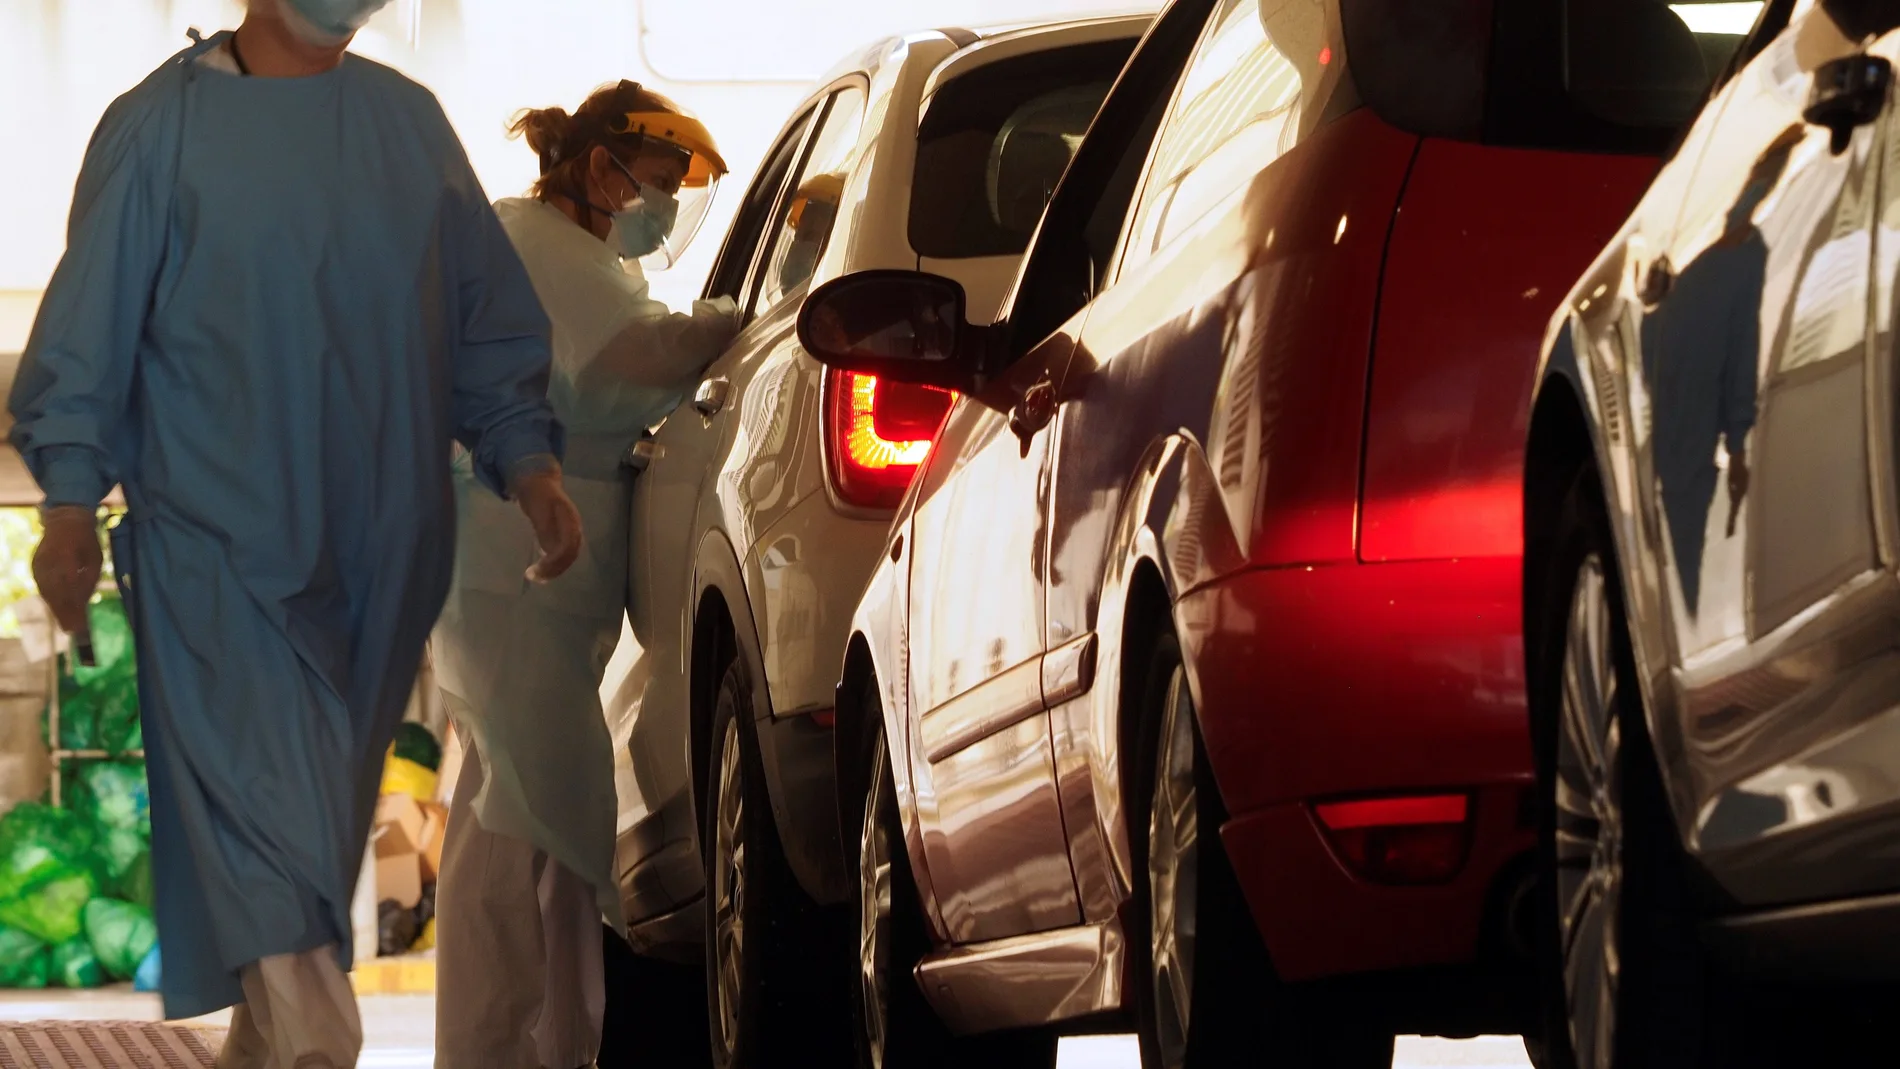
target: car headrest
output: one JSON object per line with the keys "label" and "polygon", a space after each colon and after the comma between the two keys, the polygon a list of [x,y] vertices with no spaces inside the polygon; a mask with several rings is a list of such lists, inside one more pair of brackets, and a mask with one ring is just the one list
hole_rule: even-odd
{"label": "car headrest", "polygon": [[1107,85],[1075,87],[1046,94],[1023,105],[1004,123],[993,144],[988,166],[987,189],[990,209],[997,226],[1012,233],[1027,234],[1034,230],[1078,143],[1106,94]]}
{"label": "car headrest", "polygon": [[1568,6],[1567,35],[1568,89],[1573,99],[1599,117],[1625,125],[1655,127],[1687,123],[1700,105],[1711,79],[1700,43],[1682,19],[1659,0],[1573,0]]}

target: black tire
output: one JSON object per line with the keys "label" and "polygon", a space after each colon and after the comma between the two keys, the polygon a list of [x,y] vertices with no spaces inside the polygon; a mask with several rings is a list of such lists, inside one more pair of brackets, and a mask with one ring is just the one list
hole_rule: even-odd
{"label": "black tire", "polygon": [[[1279,1069],[1390,1069],[1396,1044],[1392,1032],[1353,1017],[1348,1006],[1319,999],[1279,982],[1217,833],[1227,818],[1205,754],[1178,644],[1170,632],[1157,641],[1137,682],[1128,711],[1142,731],[1127,782],[1130,843],[1134,851],[1135,897],[1128,915],[1134,1001],[1144,1069],[1212,1069],[1236,1065],[1237,1052],[1247,1052],[1254,1064]],[[1164,801],[1175,815],[1172,821],[1152,819]]]}
{"label": "black tire", "polygon": [[779,839],[752,718],[753,689],[742,659],[734,657],[723,672],[712,710],[701,843],[706,875],[706,1007],[714,1069],[768,1069],[842,1063],[847,1038],[840,999],[841,953],[833,937],[839,917],[816,906],[795,881]]}
{"label": "black tire", "polygon": [[703,968],[640,957],[617,933],[603,925],[606,1004],[597,1069],[710,1069]]}
{"label": "black tire", "polygon": [[1540,971],[1547,1017],[1535,1052],[1539,1069],[1724,1069],[1753,1061],[1741,1032],[1743,993],[1708,961],[1697,932],[1707,909],[1693,863],[1681,845],[1644,715],[1611,533],[1593,469],[1586,469],[1574,482],[1565,502],[1535,647],[1531,697],[1540,797]]}
{"label": "black tire", "polygon": [[[967,1037],[952,1036],[926,1000],[914,979],[914,967],[931,949],[930,935],[909,861],[875,686],[867,681],[860,699],[867,738],[863,750],[865,797],[855,808],[857,843],[847,844],[858,861],[858,969],[851,985],[857,1066],[869,1069],[1054,1069],[1059,1039],[1052,1030],[1036,1030]],[[876,926],[875,940],[866,936]]]}

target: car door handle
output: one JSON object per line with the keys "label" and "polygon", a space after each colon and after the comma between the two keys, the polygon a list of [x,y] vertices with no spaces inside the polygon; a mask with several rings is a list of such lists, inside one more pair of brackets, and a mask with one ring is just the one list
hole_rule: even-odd
{"label": "car door handle", "polygon": [[1832,133],[1832,150],[1837,156],[1847,149],[1855,129],[1875,122],[1883,112],[1892,80],[1892,63],[1883,57],[1860,54],[1830,61],[1816,71],[1804,117],[1808,123],[1828,128]]}
{"label": "car door handle", "polygon": [[1030,388],[1009,414],[1009,427],[1019,440],[1022,457],[1027,458],[1033,438],[1052,422],[1057,406],[1055,387],[1053,381],[1045,376]]}
{"label": "car door handle", "polygon": [[1641,294],[1645,306],[1652,309],[1660,305],[1672,292],[1675,279],[1673,265],[1666,256],[1660,256],[1650,266],[1642,281]]}
{"label": "car door handle", "polygon": [[695,396],[694,406],[702,417],[710,418],[722,410],[727,405],[730,394],[730,382],[724,378],[714,378],[702,382]]}

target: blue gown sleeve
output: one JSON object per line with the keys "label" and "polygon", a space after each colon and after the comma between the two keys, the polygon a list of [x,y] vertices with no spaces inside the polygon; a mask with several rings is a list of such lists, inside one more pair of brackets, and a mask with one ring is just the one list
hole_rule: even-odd
{"label": "blue gown sleeve", "polygon": [[564,433],[547,398],[551,359],[550,326],[526,271],[459,147],[452,142],[462,174],[456,211],[456,279],[461,322],[453,378],[453,414],[457,440],[469,451],[477,479],[504,497],[516,469],[529,470],[564,454]]}
{"label": "blue gown sleeve", "polygon": [[65,251],[46,290],[11,391],[8,407],[15,421],[10,438],[45,494],[45,505],[96,507],[125,473],[119,470],[135,372],[137,350],[165,253],[171,164],[161,143],[170,126],[163,108],[150,106],[151,95],[128,94],[109,108],[92,136],[75,190]]}

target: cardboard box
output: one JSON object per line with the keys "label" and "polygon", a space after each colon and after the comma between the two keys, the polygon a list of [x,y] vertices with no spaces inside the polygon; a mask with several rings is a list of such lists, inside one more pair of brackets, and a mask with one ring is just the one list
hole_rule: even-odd
{"label": "cardboard box", "polygon": [[423,887],[420,855],[416,853],[386,855],[379,855],[376,862],[376,889],[378,902],[393,900],[404,908],[412,909],[421,904]]}
{"label": "cardboard box", "polygon": [[374,840],[378,858],[420,854],[423,847],[423,836],[426,817],[420,805],[408,795],[397,794],[383,796],[379,799],[374,822],[375,831]]}
{"label": "cardboard box", "polygon": [[422,873],[425,884],[438,880],[440,871],[448,816],[447,807],[434,803],[425,803],[422,807],[425,817],[421,855]]}

